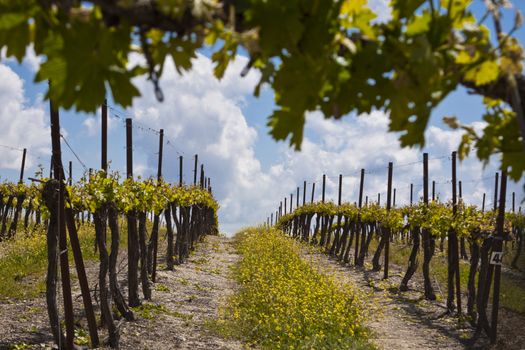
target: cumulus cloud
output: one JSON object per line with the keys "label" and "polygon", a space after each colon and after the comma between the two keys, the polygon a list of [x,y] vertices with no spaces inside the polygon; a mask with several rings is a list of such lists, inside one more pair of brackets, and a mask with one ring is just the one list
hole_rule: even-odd
{"label": "cumulus cloud", "polygon": [[[410,184],[413,184],[415,201],[422,197],[423,167],[422,161],[424,152],[429,153],[429,191],[432,191],[431,182],[436,181],[436,196],[445,202],[451,198],[451,152],[457,149],[461,136],[461,131],[445,129],[431,125],[426,132],[426,145],[424,149],[414,148],[400,148],[397,134],[387,132],[389,117],[383,112],[375,111],[370,114],[357,117],[349,115],[341,120],[326,120],[319,114],[312,114],[307,118],[306,131],[307,137],[304,142],[302,151],[298,153],[283,147],[282,151],[286,155],[284,163],[272,169],[276,180],[281,176],[294,179],[294,182],[302,188],[303,181],[308,181],[308,199],[311,192],[311,183],[316,182],[316,199],[320,198],[322,174],[327,174],[326,193],[327,200],[337,201],[339,174],[343,174],[343,201],[354,202],[358,199],[360,168],[365,169],[365,195],[376,202],[379,193],[383,204],[386,198],[387,182],[387,164],[393,161],[393,186],[396,190],[396,205],[408,204],[410,197]],[[487,205],[492,204],[492,198],[495,167],[498,163],[495,158],[486,168],[474,157],[470,157],[457,165],[458,180],[462,181],[463,198],[468,202],[480,205],[484,192],[487,196]],[[294,191],[294,187],[290,187],[274,201],[273,206],[268,212],[274,211],[280,199]],[[519,199],[521,192],[516,184],[511,184],[511,191],[516,190]],[[479,130],[484,125],[479,122],[472,125]]]}
{"label": "cumulus cloud", "polygon": [[[101,131],[101,109],[99,108],[94,115],[90,115],[86,117],[82,123],[86,132],[88,136],[92,136],[99,135]],[[108,131],[114,131],[118,123],[118,119],[112,116],[111,111],[108,111]]]}
{"label": "cumulus cloud", "polygon": [[[27,147],[28,153],[25,167],[30,168],[40,161],[39,157],[50,155],[50,141],[49,137],[50,133],[44,110],[41,105],[28,106],[25,98],[24,83],[22,79],[10,68],[6,65],[0,64],[0,124],[2,127],[0,130],[0,143],[4,145],[21,149]],[[9,169],[19,169],[21,160],[21,152],[14,150],[6,149],[0,158],[0,168]]]}
{"label": "cumulus cloud", "polygon": [[[43,60],[42,56],[37,56],[34,50],[33,44],[31,44],[26,48],[26,53],[21,63],[28,69],[33,73],[38,71]],[[5,47],[0,50],[0,61],[4,61],[10,63],[14,62],[17,60],[12,57],[7,58],[7,50]]]}
{"label": "cumulus cloud", "polygon": [[[425,149],[400,148],[397,134],[388,133],[388,115],[378,111],[360,117],[348,116],[340,120],[326,120],[318,113],[308,114],[302,152],[295,152],[282,142],[277,148],[277,154],[270,155],[275,161],[263,167],[258,156],[269,151],[257,149],[260,138],[268,137],[265,130],[260,133],[247,120],[244,108],[259,77],[253,72],[243,79],[238,75],[247,62],[245,57],[239,56],[227,71],[223,80],[219,81],[213,76],[213,64],[209,58],[199,55],[193,62],[193,69],[181,76],[175,70],[171,61],[167,61],[161,83],[165,98],[162,104],[156,100],[151,83],[144,78],[137,78],[135,82],[143,95],[133,101],[133,108],[125,113],[134,116],[134,149],[142,154],[136,163],[135,174],[152,175],[156,174],[158,135],[147,128],[164,129],[166,140],[164,151],[164,178],[177,184],[179,176],[179,155],[184,157],[184,183],[193,183],[194,154],[199,154],[199,163],[204,163],[206,176],[211,176],[214,193],[221,206],[219,216],[222,231],[232,235],[241,226],[259,223],[277,209],[278,203],[299,187],[302,195],[303,180],[308,182],[306,199],[310,200],[312,183],[316,181],[316,199],[320,198],[322,173],[327,175],[326,200],[337,200],[338,175],[343,174],[343,201],[353,202],[357,200],[360,168],[366,169],[365,194],[372,202],[380,192],[383,204],[386,197],[387,163],[394,162],[394,187],[396,191],[396,204],[401,205],[409,201],[411,182],[414,186],[414,200],[422,196],[422,155],[424,151],[429,153],[430,180],[436,181],[436,194],[443,200],[450,199],[450,152],[458,147],[461,132],[433,126],[426,131],[427,144]],[[458,166],[458,178],[463,180],[463,193],[466,200],[479,204],[483,193],[487,193],[487,205],[491,202],[494,168],[484,168],[476,159],[468,159]],[[84,123],[87,130],[98,129],[98,121],[89,119]]]}
{"label": "cumulus cloud", "polygon": [[[204,163],[206,176],[211,176],[213,190],[221,205],[220,217],[223,230],[231,232],[242,225],[255,222],[266,206],[262,205],[262,193],[271,194],[272,184],[271,177],[262,171],[260,162],[255,155],[256,130],[248,124],[242,110],[245,96],[251,93],[258,79],[257,73],[252,72],[242,80],[239,75],[248,60],[240,55],[227,70],[223,79],[219,82],[213,75],[213,64],[209,58],[200,55],[193,61],[193,70],[181,76],[177,74],[171,61],[167,63],[161,83],[165,98],[164,103],[157,103],[150,82],[141,78],[135,81],[143,95],[134,101],[134,107],[132,112],[139,127],[134,135],[137,140],[137,147],[142,149],[148,156],[148,166],[152,174],[156,168],[157,157],[155,151],[158,144],[157,135],[139,130],[141,123],[156,129],[164,128],[168,144],[165,147],[165,179],[178,182],[179,165],[178,160],[179,154],[184,156],[184,182],[193,183],[193,154],[199,154],[199,163]],[[273,196],[268,195],[266,200],[271,201],[278,191]]]}

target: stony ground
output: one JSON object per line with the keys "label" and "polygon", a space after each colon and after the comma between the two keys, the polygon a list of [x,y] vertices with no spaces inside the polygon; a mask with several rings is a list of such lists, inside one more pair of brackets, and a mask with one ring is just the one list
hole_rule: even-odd
{"label": "stony ground", "polygon": [[[122,349],[240,349],[248,347],[237,341],[222,338],[210,331],[210,321],[217,317],[219,307],[235,289],[235,284],[230,278],[230,268],[239,258],[229,238],[209,236],[200,244],[187,263],[176,267],[174,271],[165,270],[161,259],[152,302],[146,304],[141,311],[137,311],[137,322],[120,322]],[[342,264],[315,250],[304,248],[304,256],[321,272],[334,275],[336,279],[351,286],[367,300],[369,317],[368,325],[372,332],[372,341],[381,349],[503,349],[508,350],[525,349],[524,316],[501,311],[500,343],[490,348],[485,338],[473,345],[468,342],[473,330],[466,324],[458,324],[457,319],[446,315],[443,301],[427,302],[422,297],[421,278],[415,277],[409,292],[399,293],[396,288],[404,271],[392,265],[390,277],[387,281],[382,280],[382,273],[371,272],[369,268],[356,268]],[[44,298],[0,303],[0,349],[10,349],[17,343],[20,349],[31,348],[49,348],[52,343]],[[74,292],[76,314],[80,326],[87,328],[80,313],[81,297],[75,281]],[[87,269],[91,287],[96,285],[97,267],[91,262]],[[120,267],[121,282],[125,283],[126,257],[121,257]]]}
{"label": "stony ground", "polygon": [[[162,259],[158,273],[152,302],[145,305],[142,310],[137,311],[137,322],[120,322],[121,336],[121,349],[242,349],[241,344],[233,340],[226,340],[213,335],[208,329],[208,322],[216,317],[219,305],[233,292],[234,284],[229,278],[229,267],[233,265],[238,257],[229,239],[215,236],[208,236],[198,247],[187,263],[176,267],[174,271],[168,271],[162,268]],[[32,300],[22,300],[10,303],[0,304],[0,320],[2,327],[0,334],[0,349],[11,349],[13,345],[31,345],[31,348],[48,348],[52,345],[44,297]],[[79,289],[75,288],[74,295],[78,319],[82,320],[80,312],[81,300]],[[87,268],[91,286],[96,286],[96,269],[94,265]],[[121,283],[126,269],[126,262],[124,257],[120,262]]]}
{"label": "stony ground", "polygon": [[499,342],[495,345],[490,345],[487,337],[481,337],[474,344],[471,340],[474,331],[468,322],[459,323],[457,318],[446,314],[446,306],[444,301],[426,301],[422,292],[423,288],[423,283],[420,270],[412,279],[409,291],[400,293],[397,288],[405,272],[400,267],[390,264],[390,272],[388,280],[383,280],[383,271],[375,273],[367,262],[364,268],[345,265],[315,249],[304,249],[304,255],[319,271],[331,274],[339,281],[348,284],[369,301],[368,311],[369,319],[367,326],[372,330],[372,341],[381,349],[490,349],[521,350],[525,349],[525,338],[524,331],[525,317],[500,308]]}

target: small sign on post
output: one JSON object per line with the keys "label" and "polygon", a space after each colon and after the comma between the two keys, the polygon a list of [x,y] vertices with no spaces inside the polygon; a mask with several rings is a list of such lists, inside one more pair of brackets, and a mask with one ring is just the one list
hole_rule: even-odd
{"label": "small sign on post", "polygon": [[493,251],[490,260],[490,264],[493,265],[497,265],[501,266],[502,264],[503,256],[503,252],[501,251]]}

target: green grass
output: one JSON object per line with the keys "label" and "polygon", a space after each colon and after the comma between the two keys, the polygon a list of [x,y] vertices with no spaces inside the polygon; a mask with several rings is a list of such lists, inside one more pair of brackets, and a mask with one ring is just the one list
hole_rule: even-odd
{"label": "green grass", "polygon": [[[0,243],[0,274],[1,278],[0,287],[0,300],[9,298],[22,299],[32,298],[36,297],[45,291],[45,277],[47,268],[46,234],[44,228],[38,228],[30,235],[25,235],[18,232],[14,239]],[[78,232],[79,239],[84,260],[89,261],[97,260],[98,256],[94,250],[94,230],[92,226],[87,224],[81,226]],[[73,255],[69,249],[70,269],[73,274],[75,270]]]}
{"label": "green grass", "polygon": [[168,312],[167,308],[163,305],[161,304],[147,303],[143,303],[143,304],[137,307],[132,307],[133,312],[141,318],[146,319],[153,319],[162,314],[167,314]]}
{"label": "green grass", "polygon": [[331,277],[320,273],[301,257],[299,243],[285,237],[280,232],[257,229],[249,229],[238,235],[237,247],[242,257],[233,270],[233,275],[241,287],[221,311],[219,319],[207,325],[222,335],[236,337],[250,344],[254,344],[267,349],[375,349],[368,341],[368,331],[363,325],[365,317],[363,303],[350,286],[338,283]]}

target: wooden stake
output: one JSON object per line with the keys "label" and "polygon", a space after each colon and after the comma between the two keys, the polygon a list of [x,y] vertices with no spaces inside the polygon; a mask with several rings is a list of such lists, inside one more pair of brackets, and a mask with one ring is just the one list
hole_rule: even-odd
{"label": "wooden stake", "polygon": [[19,182],[20,184],[24,182],[23,180],[24,174],[25,165],[27,149],[25,148],[23,149],[22,160],[20,174]]}
{"label": "wooden stake", "polygon": [[64,308],[64,312],[66,332],[66,349],[74,349],[74,318],[72,301],[68,255],[67,235],[66,234],[64,191],[63,180],[63,172],[61,158],[60,131],[59,114],[58,109],[55,109],[50,100],[51,137],[52,141],[53,169],[54,177],[59,183],[58,210],[59,219],[58,227],[59,231],[58,234],[60,257],[60,268],[62,280],[62,289]]}
{"label": "wooden stake", "polygon": [[342,176],[340,173],[339,177],[339,181],[338,196],[338,206],[341,206],[342,196]]}
{"label": "wooden stake", "polygon": [[325,201],[325,193],[326,179],[326,175],[323,174],[322,185],[322,203],[326,202]]}
{"label": "wooden stake", "polygon": [[101,126],[101,168],[106,174],[108,170],[107,165],[108,164],[107,157],[107,125],[108,121],[107,106],[107,101],[105,98],[103,106],[102,104]]}
{"label": "wooden stake", "polygon": [[[359,196],[358,203],[359,208],[362,208],[362,201],[363,197],[364,183],[365,169],[361,169],[360,182]],[[367,198],[368,200],[368,195]]]}
{"label": "wooden stake", "polygon": [[159,147],[158,160],[157,179],[159,182],[162,178],[163,152],[163,145],[164,133],[164,129],[160,129],[159,136]]}
{"label": "wooden stake", "polygon": [[[507,181],[507,174],[506,170],[503,170],[501,176],[501,186],[497,222],[497,230],[496,235],[493,241],[492,252],[493,256],[498,253],[503,254],[504,225],[506,197]],[[497,338],[498,317],[499,307],[500,290],[501,270],[501,264],[493,265],[495,270],[494,275],[493,300],[492,305],[492,322],[491,343],[495,345]]]}
{"label": "wooden stake", "polygon": [[[356,231],[355,237],[354,258],[354,265],[358,265],[359,259],[359,246],[360,232],[363,228],[361,222],[361,217],[360,212],[358,218],[358,223],[359,227]],[[360,179],[360,183],[358,201],[358,206],[360,210],[362,207],[363,192],[364,186],[364,181],[365,169],[361,169]],[[360,238],[363,240],[362,244],[364,244],[365,237],[364,235]]]}
{"label": "wooden stake", "polygon": [[[389,274],[389,254],[390,236],[391,232],[388,228],[385,233],[387,236],[385,240],[385,250],[384,265],[385,263],[384,270],[384,274],[383,278],[388,280]],[[389,161],[388,169],[388,173],[387,194],[387,200],[386,207],[387,211],[390,211],[391,207],[392,184],[393,168],[393,163]]]}
{"label": "wooden stake", "polygon": [[73,181],[72,180],[73,176],[72,175],[72,161],[69,161],[69,177],[68,181],[70,186],[72,186]]}
{"label": "wooden stake", "polygon": [[302,205],[304,206],[306,201],[306,185],[307,185],[306,181],[304,181],[303,188],[303,201]]}
{"label": "wooden stake", "polygon": [[195,154],[194,161],[194,186],[198,185],[197,184],[197,180],[198,164],[198,154]]}
{"label": "wooden stake", "polygon": [[498,192],[498,188],[499,174],[500,173],[496,172],[495,177],[494,198],[493,209],[496,210],[497,208]]}
{"label": "wooden stake", "polygon": [[396,204],[396,188],[394,188],[393,191],[393,200],[392,207],[395,208]]}
{"label": "wooden stake", "polygon": [[182,187],[183,185],[183,156],[179,156],[179,187]]}
{"label": "wooden stake", "polygon": [[[136,228],[136,217],[134,212],[127,214],[128,232],[128,302],[129,306],[134,307],[140,305],[140,300],[138,292],[138,276],[139,247],[138,236]],[[132,124],[132,119],[127,117],[126,122],[126,174],[128,179],[133,179],[133,157]]]}
{"label": "wooden stake", "polygon": [[204,164],[201,164],[200,181],[200,187],[203,188],[204,188],[204,177],[205,179],[204,170]]}

